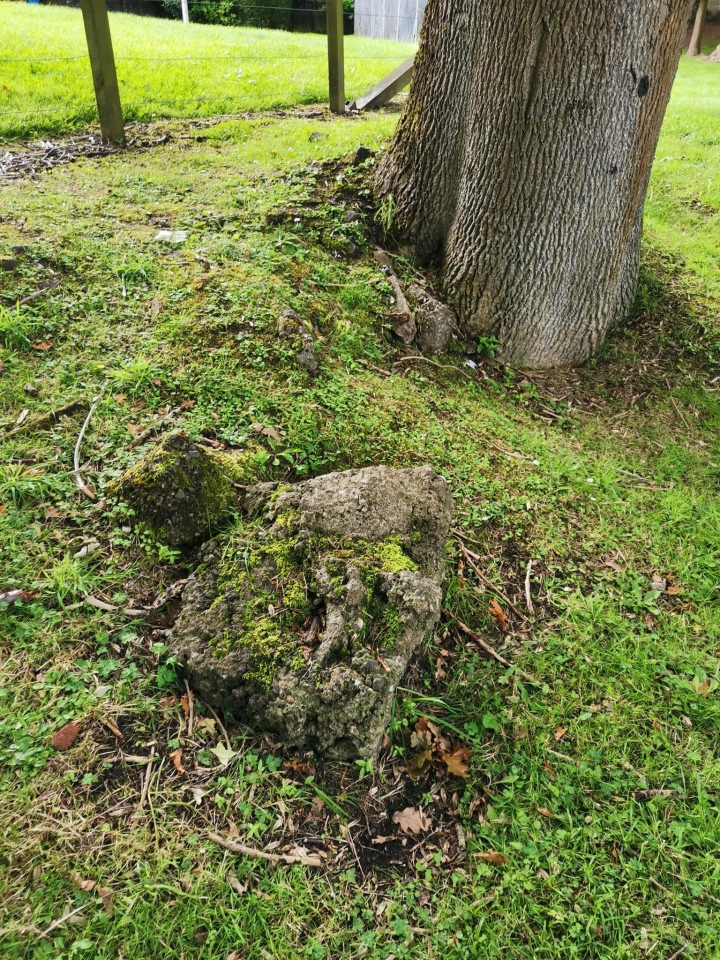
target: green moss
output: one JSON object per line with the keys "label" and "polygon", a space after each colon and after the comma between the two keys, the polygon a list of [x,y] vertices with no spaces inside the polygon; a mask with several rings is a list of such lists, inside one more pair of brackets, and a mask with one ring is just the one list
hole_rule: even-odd
{"label": "green moss", "polygon": [[222,558],[217,583],[221,596],[230,585],[243,600],[240,631],[234,633],[227,631],[215,645],[215,655],[221,660],[238,648],[250,649],[252,659],[246,678],[260,689],[269,690],[278,672],[283,668],[298,669],[305,665],[299,646],[304,626],[312,611],[305,579],[291,540],[268,539],[266,543],[250,546],[259,530],[246,528]]}
{"label": "green moss", "polygon": [[159,541],[173,545],[190,544],[199,540],[234,510],[236,503],[236,486],[255,478],[257,467],[249,454],[233,456],[197,446],[182,432],[170,436],[108,487],[108,493],[125,501],[131,506],[137,518]]}

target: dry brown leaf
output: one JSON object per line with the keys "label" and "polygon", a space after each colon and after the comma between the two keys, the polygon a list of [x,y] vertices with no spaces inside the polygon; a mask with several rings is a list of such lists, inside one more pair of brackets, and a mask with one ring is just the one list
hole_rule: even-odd
{"label": "dry brown leaf", "polygon": [[177,698],[173,695],[171,695],[161,698],[159,704],[160,708],[164,710],[169,709],[175,706],[177,702]]}
{"label": "dry brown leaf", "polygon": [[652,728],[657,731],[662,731],[662,726],[660,722],[657,718],[654,718],[652,724]]}
{"label": "dry brown leaf", "polygon": [[551,781],[552,782],[556,782],[557,776],[554,772],[550,763],[549,760],[545,759],[543,765],[545,771]]}
{"label": "dry brown leaf", "polygon": [[118,404],[122,405],[127,404],[128,400],[127,396],[121,393],[120,393],[116,395],[115,394],[114,399]]}
{"label": "dry brown leaf", "polygon": [[[237,877],[233,874],[228,874],[227,878],[229,884],[233,890],[235,892],[239,895],[243,895],[247,892],[247,887],[241,883]],[[229,956],[233,956],[232,954]]]}
{"label": "dry brown leaf", "polygon": [[294,760],[293,760],[283,762],[283,768],[308,776],[314,776],[316,769],[310,764]]}
{"label": "dry brown leaf", "polygon": [[554,736],[555,740],[557,741],[561,740],[565,737],[568,731],[565,727],[559,726],[556,730]]}
{"label": "dry brown leaf", "polygon": [[133,435],[138,435],[143,432],[145,428],[140,425],[136,424],[126,424],[126,431]]}
{"label": "dry brown leaf", "polygon": [[190,711],[190,699],[188,694],[183,694],[180,699],[181,706],[186,719],[189,717]]}
{"label": "dry brown leaf", "polygon": [[469,769],[465,761],[470,757],[472,750],[470,747],[458,747],[451,753],[441,753],[440,758],[447,768],[449,774],[463,778],[469,777]]}
{"label": "dry brown leaf", "polygon": [[45,508],[45,519],[60,518],[62,515],[60,510],[57,507],[49,506]]}
{"label": "dry brown leaf", "polygon": [[371,839],[371,845],[382,845],[386,843],[398,839],[393,836],[384,836],[380,835]]}
{"label": "dry brown leaf", "polygon": [[431,747],[427,747],[412,757],[407,764],[407,773],[412,779],[417,779],[424,775],[430,768],[432,764],[433,754]]}
{"label": "dry brown leaf", "polygon": [[113,892],[111,888],[105,887],[98,887],[96,891],[102,899],[104,910],[108,916],[112,917],[114,912],[114,907],[112,898],[113,896]]}
{"label": "dry brown leaf", "polygon": [[71,874],[73,881],[79,889],[85,892],[91,892],[96,885],[97,881],[92,879],[83,879],[82,877],[77,871]]}
{"label": "dry brown leaf", "polygon": [[0,505],[0,515],[6,513],[7,511],[7,507],[1,504]]}
{"label": "dry brown leaf", "polygon": [[538,811],[541,815],[547,818],[555,818],[556,815],[549,809],[544,807],[539,807]]}
{"label": "dry brown leaf", "polygon": [[506,632],[508,626],[506,614],[498,601],[494,598],[490,601],[489,610],[494,620],[496,625],[502,632]]}
{"label": "dry brown leaf", "polygon": [[43,351],[47,351],[51,349],[53,345],[53,341],[45,340],[32,345],[34,350]]}
{"label": "dry brown leaf", "polygon": [[480,852],[476,854],[477,859],[479,859],[497,866],[502,866],[508,862],[507,858],[502,853],[492,850]]}
{"label": "dry brown leaf", "polygon": [[683,592],[681,587],[676,584],[671,584],[666,588],[665,592],[667,595],[674,596],[680,595]]}
{"label": "dry brown leaf", "polygon": [[270,437],[279,442],[281,439],[280,435],[276,429],[272,427],[268,427],[256,422],[251,424],[251,428],[256,432],[262,435]]}
{"label": "dry brown leaf", "polygon": [[64,751],[68,750],[75,740],[80,732],[80,725],[73,721],[69,721],[55,733],[52,739],[52,746],[59,751]]}
{"label": "dry brown leaf", "polygon": [[171,760],[175,769],[179,774],[185,774],[185,769],[182,764],[182,749],[178,749],[168,754]]}
{"label": "dry brown leaf", "polygon": [[392,821],[397,824],[404,833],[411,833],[417,835],[429,829],[431,825],[431,821],[421,809],[412,807],[407,807],[401,811],[397,811],[392,817]]}

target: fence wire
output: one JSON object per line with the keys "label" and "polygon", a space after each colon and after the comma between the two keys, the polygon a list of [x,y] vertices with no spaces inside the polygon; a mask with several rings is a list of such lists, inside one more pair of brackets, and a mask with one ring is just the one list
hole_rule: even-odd
{"label": "fence wire", "polygon": [[[133,111],[137,108],[193,104],[197,106],[209,103],[236,104],[239,111],[284,108],[293,104],[320,102],[316,97],[319,78],[312,77],[302,90],[285,90],[287,103],[263,106],[261,101],[273,98],[260,95],[256,106],[246,102],[252,91],[236,91],[220,96],[208,96],[122,100],[122,109]],[[277,55],[258,55],[250,53],[211,55],[165,56],[119,55],[115,57],[116,64],[129,63],[155,63],[159,64],[186,63],[280,63],[290,61],[295,63],[327,61],[326,53],[286,54],[279,50]],[[0,118],[20,118],[47,117],[63,114],[71,121],[90,115],[97,117],[97,104],[93,102],[86,104],[67,103],[63,105],[0,111]],[[327,13],[327,6],[301,10],[290,6],[279,7],[268,4],[228,5],[226,0],[189,0],[190,9],[223,6],[225,10],[235,9],[249,15],[256,11],[270,11],[312,15]],[[17,57],[0,57],[0,64],[46,65],[70,63],[90,59],[88,52],[55,56]],[[367,55],[351,54],[344,57],[346,63],[402,62],[402,55]],[[398,16],[391,14],[363,14],[365,19],[396,20]],[[293,37],[317,36],[311,33],[298,32]],[[214,78],[200,77],[199,82],[213,82]],[[53,76],[51,68],[43,71],[43,76]],[[139,0],[146,3],[157,3],[159,0]],[[223,75],[223,82],[231,78],[227,75]]]}

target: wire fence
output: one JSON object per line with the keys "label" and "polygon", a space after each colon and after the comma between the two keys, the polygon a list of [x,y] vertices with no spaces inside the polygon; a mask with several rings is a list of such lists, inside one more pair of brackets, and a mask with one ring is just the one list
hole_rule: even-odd
{"label": "wire fence", "polygon": [[[113,23],[113,41],[118,54],[114,58],[125,120],[149,120],[168,117],[255,112],[328,102],[328,52],[325,38],[305,32],[250,31],[242,27],[185,35],[167,18],[152,18],[162,35],[154,39],[146,17],[125,17]],[[73,129],[98,119],[98,107],[94,98],[89,51],[45,55],[50,41],[42,36],[43,56],[0,56],[0,139],[9,140]],[[362,38],[346,37],[345,76],[351,98],[362,93],[405,59],[409,52],[391,43]],[[243,3],[239,9],[253,15],[263,11],[326,14],[328,6],[298,11],[298,7]],[[53,13],[78,17],[62,35],[75,34],[75,51],[83,38],[80,11],[54,8]],[[195,6],[218,6],[226,12],[238,6],[230,0],[189,0],[191,16]],[[162,48],[152,56],[138,47],[150,42]],[[14,54],[19,44],[10,40],[9,51]],[[187,52],[188,46],[203,47],[197,52]],[[31,47],[32,37],[23,38],[24,45]],[[148,4],[158,0],[134,0]],[[44,8],[31,7],[33,14]]]}

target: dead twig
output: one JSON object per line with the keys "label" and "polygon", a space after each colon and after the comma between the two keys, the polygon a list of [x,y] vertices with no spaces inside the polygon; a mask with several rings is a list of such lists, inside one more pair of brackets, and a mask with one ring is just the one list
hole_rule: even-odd
{"label": "dead twig", "polygon": [[12,429],[5,434],[4,439],[8,439],[19,434],[32,430],[42,429],[55,423],[63,416],[72,413],[79,408],[85,406],[88,402],[86,397],[81,397],[54,410],[30,419],[26,420],[20,425]]}
{"label": "dead twig", "polygon": [[262,859],[270,862],[286,864],[286,865],[299,864],[312,867],[323,867],[323,861],[320,857],[271,853],[228,840],[211,832],[207,837],[215,843],[231,852],[258,859]]}
{"label": "dead twig", "polygon": [[172,419],[178,413],[185,409],[185,403],[169,411],[164,415],[135,437],[129,445],[129,449],[133,449],[142,444],[167,421]]}
{"label": "dead twig", "polygon": [[45,294],[56,288],[61,282],[59,278],[57,278],[50,283],[45,287],[37,290],[27,296],[19,301],[16,305],[20,306],[24,305]]}
{"label": "dead twig", "polygon": [[211,712],[223,735],[227,749],[232,752],[232,748],[228,734],[217,713],[211,705],[205,701],[202,701]]}
{"label": "dead twig", "polygon": [[66,922],[72,917],[91,906],[96,901],[90,900],[53,921],[39,936],[39,940],[46,937],[53,931]]}
{"label": "dead twig", "polygon": [[185,679],[185,686],[188,699],[188,709],[187,732],[186,734],[189,739],[192,736],[194,719],[194,697],[188,683],[187,679]]}
{"label": "dead twig", "polygon": [[474,560],[478,560],[482,559],[472,551],[470,551],[460,539],[456,538],[462,552],[466,560],[477,576],[486,587],[491,590],[501,598],[520,619],[523,623],[526,619],[503,591],[490,581],[479,569]]}
{"label": "dead twig", "polygon": [[533,560],[530,559],[527,566],[525,580],[525,594],[528,611],[531,617],[535,616],[534,606],[532,601],[531,586],[530,579],[532,570]]}
{"label": "dead twig", "polygon": [[150,747],[150,757],[147,766],[145,775],[142,786],[140,800],[136,809],[136,814],[143,809],[147,798],[153,767],[153,760],[155,753],[155,747]]}
{"label": "dead twig", "polygon": [[539,681],[503,657],[477,633],[456,617],[447,610],[443,609],[444,614],[457,624],[458,627],[490,656],[506,668],[512,669],[530,683],[537,684]]}
{"label": "dead twig", "polygon": [[473,377],[457,366],[448,364],[443,364],[421,355],[411,355],[402,358],[402,359],[394,362],[392,366],[397,366],[410,361],[419,361],[427,363],[441,369],[454,370],[472,381]]}
{"label": "dead twig", "polygon": [[83,424],[74,449],[74,472],[77,486],[90,500],[97,501],[97,495],[85,482],[82,477],[80,470],[80,453],[82,441],[93,414],[99,403],[102,396],[103,390],[93,399],[91,407]]}

